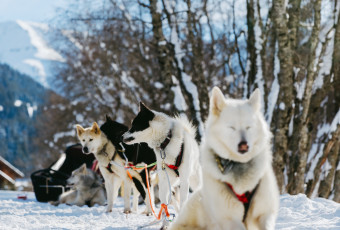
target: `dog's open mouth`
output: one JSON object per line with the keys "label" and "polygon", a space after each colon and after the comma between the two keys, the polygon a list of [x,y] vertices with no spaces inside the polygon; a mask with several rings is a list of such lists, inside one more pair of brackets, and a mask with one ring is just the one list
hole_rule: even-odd
{"label": "dog's open mouth", "polygon": [[242,154],[246,153],[247,152],[248,152],[249,147],[246,141],[241,141],[238,145],[238,152]]}

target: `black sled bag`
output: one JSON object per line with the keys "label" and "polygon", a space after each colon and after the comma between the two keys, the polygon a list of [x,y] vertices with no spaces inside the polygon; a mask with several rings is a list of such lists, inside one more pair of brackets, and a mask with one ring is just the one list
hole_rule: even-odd
{"label": "black sled bag", "polygon": [[39,202],[58,201],[59,195],[68,190],[67,184],[67,180],[70,176],[73,170],[77,169],[84,163],[86,163],[87,167],[91,167],[95,158],[94,158],[93,154],[86,155],[82,153],[82,148],[80,144],[74,144],[76,145],[69,146],[57,161],[53,163],[50,167],[36,171],[31,174],[31,180],[36,198]]}

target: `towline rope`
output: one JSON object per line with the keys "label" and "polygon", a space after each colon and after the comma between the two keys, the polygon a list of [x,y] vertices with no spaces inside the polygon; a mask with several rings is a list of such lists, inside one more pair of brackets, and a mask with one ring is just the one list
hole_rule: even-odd
{"label": "towline rope", "polygon": [[[156,221],[144,226],[138,228],[142,228],[156,224],[162,221],[162,213],[164,212],[165,216],[164,214],[163,220],[170,222],[175,218],[175,214],[170,214],[168,211],[168,206],[171,201],[171,194],[172,196],[171,185],[170,180],[167,172],[165,168],[165,165],[164,160],[166,156],[164,151],[164,158],[162,157],[163,161],[162,163],[162,167],[161,171],[165,172],[166,176],[167,176],[168,186],[170,191],[169,194],[169,198],[167,204],[161,203],[161,208],[157,216],[154,210],[152,205],[151,198],[148,173],[148,168],[155,166],[157,163],[157,161],[153,163],[148,165],[146,164],[143,166],[136,166],[128,162],[128,159],[125,154],[125,149],[122,144],[121,142],[120,144],[122,148],[123,149],[119,151],[122,152],[122,153],[125,159],[125,164],[124,166],[120,165],[114,161],[110,161],[110,163],[117,165],[115,166],[123,167],[125,168],[128,175],[132,181],[132,177],[128,170],[131,169],[136,171],[144,168],[146,173],[146,179],[149,198],[150,205],[154,216],[156,219]],[[171,216],[174,218],[170,219],[170,217]]]}

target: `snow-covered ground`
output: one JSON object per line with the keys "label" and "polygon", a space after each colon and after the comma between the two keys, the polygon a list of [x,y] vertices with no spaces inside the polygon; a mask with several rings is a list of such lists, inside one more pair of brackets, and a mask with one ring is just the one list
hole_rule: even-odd
{"label": "snow-covered ground", "polygon": [[[134,229],[152,222],[156,218],[133,213],[128,215],[123,213],[123,202],[120,198],[112,213],[104,213],[105,207],[101,206],[91,207],[93,208],[62,205],[55,207],[47,203],[41,203],[37,202],[33,193],[27,193],[28,200],[21,200],[17,198],[20,192],[6,191],[0,191],[0,229],[84,229]],[[288,195],[282,195],[281,200],[279,216],[277,222],[276,229],[294,230],[292,229],[305,230],[315,229],[340,230],[340,204],[334,202],[329,200],[318,198],[312,200],[303,195],[292,196]],[[159,229],[160,225],[154,225],[143,229]],[[143,211],[145,207],[139,206],[139,212]]]}

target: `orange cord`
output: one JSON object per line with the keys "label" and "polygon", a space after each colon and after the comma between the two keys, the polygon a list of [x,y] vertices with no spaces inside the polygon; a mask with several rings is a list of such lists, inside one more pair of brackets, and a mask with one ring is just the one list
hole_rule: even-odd
{"label": "orange cord", "polygon": [[126,169],[127,174],[132,181],[132,177],[129,171],[127,170]]}
{"label": "orange cord", "polygon": [[159,212],[158,216],[156,215],[152,205],[150,192],[149,183],[147,167],[146,163],[145,165],[146,179],[148,192],[150,205],[152,210],[153,214],[157,220],[160,220],[161,219],[162,211],[164,210],[165,213],[167,217],[170,217],[170,215],[168,211],[167,205],[163,203],[161,204],[161,208]]}

